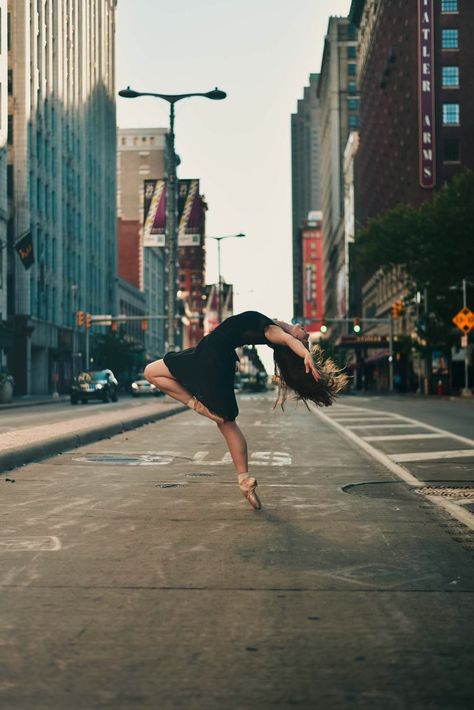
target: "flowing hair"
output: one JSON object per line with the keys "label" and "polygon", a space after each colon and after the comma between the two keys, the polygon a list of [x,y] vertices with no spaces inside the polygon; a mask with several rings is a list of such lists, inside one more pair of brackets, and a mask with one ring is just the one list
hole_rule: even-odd
{"label": "flowing hair", "polygon": [[277,398],[273,408],[276,408],[279,404],[283,410],[285,402],[289,396],[289,389],[293,392],[292,399],[302,400],[308,409],[307,399],[319,406],[330,406],[334,401],[336,397],[347,385],[349,378],[330,358],[325,358],[320,346],[313,346],[310,350],[314,365],[319,374],[319,379],[316,381],[311,371],[306,373],[304,360],[286,345],[274,345],[275,380],[278,388]]}

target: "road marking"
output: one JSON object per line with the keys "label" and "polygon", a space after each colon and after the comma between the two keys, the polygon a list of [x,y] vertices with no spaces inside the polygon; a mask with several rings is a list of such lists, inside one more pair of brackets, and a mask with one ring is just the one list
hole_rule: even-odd
{"label": "road marking", "polygon": [[360,422],[365,421],[388,421],[393,418],[390,416],[368,416],[354,417],[348,418],[345,416],[339,417],[331,416],[332,421],[337,421],[342,423],[347,422],[351,422],[355,420]]}
{"label": "road marking", "polygon": [[431,496],[429,495],[425,497],[439,507],[443,508],[455,518],[472,530],[474,530],[474,516],[468,511],[456,504],[440,496]]}
{"label": "road marking", "polygon": [[418,461],[437,460],[455,458],[474,457],[474,449],[462,449],[460,450],[448,450],[429,452],[417,452],[394,454],[389,455],[389,457],[392,461],[399,462],[411,462]]}
{"label": "road marking", "polygon": [[400,441],[409,440],[426,439],[441,438],[445,438],[442,434],[432,433],[419,433],[417,434],[405,434],[385,435],[365,436],[361,437],[366,441]]}
{"label": "road marking", "polygon": [[348,425],[347,428],[352,429],[378,428],[417,428],[415,427],[421,428],[425,425],[421,424],[400,424],[394,423],[396,424],[382,424],[376,425],[378,424],[360,425]]}
{"label": "road marking", "polygon": [[312,411],[318,416],[345,435],[350,440],[382,464],[409,485],[413,487],[420,487],[425,484],[422,483],[402,467],[400,466],[383,453],[379,451],[369,443],[363,440],[350,430],[318,410],[317,406],[310,402],[309,405]]}
{"label": "road marking", "polygon": [[8,538],[0,539],[0,551],[13,552],[27,552],[50,551],[57,551],[61,549],[61,543],[58,537],[52,536],[37,536],[39,537],[17,538]]}

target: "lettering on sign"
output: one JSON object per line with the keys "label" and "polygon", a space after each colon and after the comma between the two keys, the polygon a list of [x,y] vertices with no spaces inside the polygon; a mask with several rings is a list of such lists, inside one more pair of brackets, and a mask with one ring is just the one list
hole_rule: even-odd
{"label": "lettering on sign", "polygon": [[419,94],[419,149],[420,187],[427,189],[434,188],[436,182],[435,147],[434,60],[434,23],[433,0],[418,0],[418,62],[419,70],[418,74]]}

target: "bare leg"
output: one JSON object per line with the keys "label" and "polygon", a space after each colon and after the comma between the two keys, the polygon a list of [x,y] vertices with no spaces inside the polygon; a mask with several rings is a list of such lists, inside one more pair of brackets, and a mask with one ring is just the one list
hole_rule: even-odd
{"label": "bare leg", "polygon": [[256,479],[249,475],[248,470],[248,455],[246,439],[235,421],[233,422],[226,422],[217,425],[225,439],[235,467],[238,476],[239,488],[252,507],[258,510],[262,507],[255,490],[257,483]]}
{"label": "bare leg", "polygon": [[193,395],[187,390],[174,378],[162,359],[151,363],[146,367],[144,373],[147,380],[164,392],[183,404],[187,404]]}
{"label": "bare leg", "polygon": [[248,472],[248,456],[246,439],[235,421],[228,421],[218,425],[218,427],[225,439],[235,467],[237,474],[246,473]]}

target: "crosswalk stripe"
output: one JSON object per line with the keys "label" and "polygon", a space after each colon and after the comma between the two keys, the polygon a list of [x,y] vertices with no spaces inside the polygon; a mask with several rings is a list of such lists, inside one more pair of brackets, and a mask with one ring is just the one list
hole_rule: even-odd
{"label": "crosswalk stripe", "polygon": [[394,454],[389,455],[389,458],[393,461],[398,463],[407,462],[423,461],[456,458],[465,458],[470,457],[474,458],[474,449],[464,449],[460,450],[448,450],[429,452],[417,452]]}
{"label": "crosswalk stripe", "polygon": [[405,434],[385,435],[365,436],[361,437],[366,441],[398,441],[422,439],[445,438],[445,436],[441,434],[433,433],[419,433],[415,434]]}

